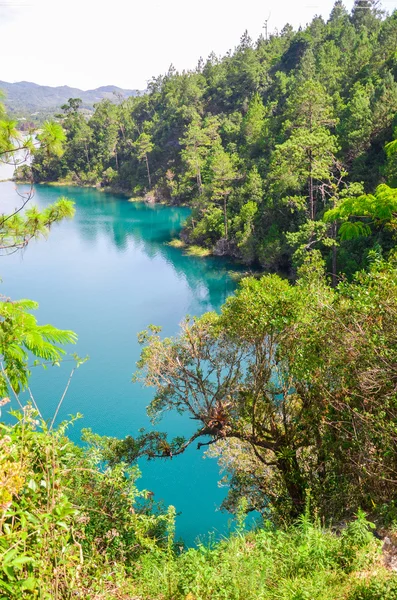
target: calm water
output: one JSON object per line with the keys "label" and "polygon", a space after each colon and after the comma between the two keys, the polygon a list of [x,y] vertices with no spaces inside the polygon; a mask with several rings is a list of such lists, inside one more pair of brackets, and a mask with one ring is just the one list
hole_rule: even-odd
{"label": "calm water", "polygon": [[[60,414],[60,419],[80,411],[85,417],[70,430],[71,437],[77,441],[81,427],[90,427],[97,433],[120,437],[137,433],[139,428],[150,426],[145,410],[153,392],[130,382],[140,350],[135,335],[149,324],[161,324],[165,335],[175,334],[184,315],[197,315],[212,309],[218,309],[235,287],[228,273],[230,265],[214,258],[204,259],[183,256],[180,250],[167,246],[166,242],[176,235],[188,213],[184,208],[155,207],[132,203],[118,197],[86,189],[37,186],[34,203],[42,207],[64,194],[76,201],[76,215],[74,220],[54,226],[48,239],[34,242],[22,253],[0,259],[1,292],[13,298],[31,298],[39,302],[38,321],[77,331],[79,339],[76,350],[80,356],[90,355],[90,360],[77,371]],[[203,458],[203,452],[192,448],[175,460],[142,462],[141,486],[154,491],[156,497],[174,505],[180,514],[176,530],[189,543],[210,530],[226,533],[229,517],[218,510],[225,492],[217,486],[219,475],[216,461]],[[52,416],[67,380],[71,362],[61,367],[35,371],[32,377],[32,390],[45,418]],[[173,435],[188,435],[192,430],[192,422],[185,417],[170,414],[157,426]],[[13,183],[0,183],[0,211],[7,212],[18,205]]]}

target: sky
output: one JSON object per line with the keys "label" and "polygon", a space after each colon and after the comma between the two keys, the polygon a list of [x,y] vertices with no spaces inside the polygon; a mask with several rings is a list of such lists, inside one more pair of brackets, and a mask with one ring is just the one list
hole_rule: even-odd
{"label": "sky", "polygon": [[[105,85],[116,85],[123,88],[144,90],[150,78],[167,72],[172,63],[178,71],[194,68],[201,55],[204,59],[213,51],[218,55],[223,55],[238,44],[245,29],[255,41],[263,31],[264,21],[268,19],[269,32],[280,29],[288,22],[296,28],[309,22],[316,13],[327,19],[335,0],[211,0],[38,0],[0,0],[0,34],[2,53],[0,80],[11,82],[26,80],[49,86],[67,85],[85,90]],[[382,7],[389,12],[397,7],[397,0],[383,0]],[[345,0],[345,5],[350,11],[354,0]]]}

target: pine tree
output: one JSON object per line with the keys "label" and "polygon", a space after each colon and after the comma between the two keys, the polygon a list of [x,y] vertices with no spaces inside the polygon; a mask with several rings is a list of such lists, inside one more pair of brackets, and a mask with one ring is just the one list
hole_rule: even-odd
{"label": "pine tree", "polygon": [[378,29],[383,12],[380,8],[380,0],[355,0],[351,16],[351,20],[354,26],[358,29],[363,26],[367,27],[368,30],[373,31]]}
{"label": "pine tree", "polygon": [[227,201],[229,196],[232,191],[232,184],[235,180],[237,176],[237,172],[233,163],[232,157],[219,145],[214,154],[211,163],[211,177],[210,190],[211,198],[214,202],[218,202],[223,206],[224,222],[224,235],[225,239],[228,239],[228,228],[227,205]]}

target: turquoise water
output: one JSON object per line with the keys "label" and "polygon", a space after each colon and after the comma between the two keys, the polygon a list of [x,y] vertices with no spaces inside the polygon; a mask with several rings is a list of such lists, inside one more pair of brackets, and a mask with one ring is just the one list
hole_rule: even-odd
{"label": "turquoise water", "polygon": [[[76,372],[59,415],[60,420],[79,411],[85,417],[70,430],[70,436],[78,442],[81,427],[91,427],[96,433],[114,436],[135,435],[139,428],[151,426],[145,412],[153,391],[130,382],[140,350],[135,335],[149,324],[162,325],[165,336],[175,334],[185,314],[197,315],[220,306],[236,287],[228,272],[232,266],[219,259],[186,257],[178,250],[165,244],[176,235],[188,213],[187,209],[131,203],[119,197],[87,189],[38,186],[33,202],[42,208],[63,194],[76,201],[76,215],[73,220],[54,226],[48,239],[32,242],[25,251],[0,259],[1,293],[15,299],[25,297],[39,301],[38,321],[77,331],[79,338],[75,351],[81,356],[89,355],[91,359]],[[172,460],[145,461],[141,463],[143,474],[140,485],[154,492],[157,499],[174,505],[180,514],[177,521],[177,532],[191,545],[199,535],[211,530],[226,533],[229,516],[218,511],[226,490],[218,488],[219,471],[215,460],[203,459],[204,452],[191,447],[185,454]],[[67,381],[73,363],[64,363],[61,368],[35,369],[31,381],[32,390],[44,418],[52,417]],[[170,414],[157,427],[174,435],[188,435],[194,427],[187,417]],[[1,183],[0,188],[0,212],[8,212],[19,203],[12,183]]]}

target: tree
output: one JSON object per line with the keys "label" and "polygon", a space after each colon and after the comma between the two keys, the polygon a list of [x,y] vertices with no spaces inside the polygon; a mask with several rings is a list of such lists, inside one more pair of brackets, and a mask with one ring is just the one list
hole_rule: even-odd
{"label": "tree", "polygon": [[247,113],[244,117],[242,124],[242,131],[245,143],[250,154],[254,153],[259,150],[262,143],[263,143],[264,125],[264,120],[266,112],[260,94],[255,93],[249,104]]}
{"label": "tree", "polygon": [[286,142],[276,147],[272,157],[271,174],[273,190],[278,194],[286,196],[298,192],[307,192],[307,213],[309,219],[316,220],[317,206],[319,199],[322,200],[321,191],[322,184],[330,179],[333,166],[335,162],[335,155],[337,151],[336,138],[329,133],[325,128],[319,128],[312,132],[306,130],[302,128],[295,131]]}
{"label": "tree", "polygon": [[387,143],[385,147],[386,158],[385,174],[389,183],[393,187],[397,187],[397,129],[396,129],[393,141]]}
{"label": "tree", "polygon": [[[229,438],[240,440],[251,448],[266,471],[275,471],[276,478],[280,477],[289,497],[290,512],[296,515],[303,509],[305,498],[304,483],[296,454],[299,445],[296,425],[304,408],[298,403],[294,406],[291,377],[281,366],[277,358],[283,325],[294,325],[306,303],[289,284],[275,276],[267,276],[259,282],[253,279],[244,280],[236,297],[229,300],[223,308],[221,317],[211,313],[193,321],[184,322],[180,338],[160,341],[157,332],[148,333],[140,339],[148,344],[143,351],[140,365],[145,371],[144,384],[156,386],[156,395],[150,406],[150,414],[154,415],[173,408],[181,412],[187,411],[200,425],[196,433],[187,441],[181,442],[179,449],[174,448],[173,454],[179,453],[198,438],[210,436],[210,443]],[[209,444],[203,440],[198,447]]]}
{"label": "tree", "polygon": [[0,216],[0,254],[9,254],[25,247],[34,238],[48,234],[51,225],[66,218],[71,218],[74,214],[74,203],[66,198],[61,198],[57,201],[42,211],[38,211],[36,207],[31,207],[22,212],[26,205],[31,199],[32,195],[29,191],[26,195],[22,195],[22,205],[11,214]]}
{"label": "tree", "polygon": [[62,156],[64,149],[64,143],[66,140],[66,136],[62,126],[58,123],[51,121],[45,121],[40,132],[37,137],[39,141],[41,146],[43,146],[48,156],[52,154],[58,157]]}
{"label": "tree", "polygon": [[355,0],[351,16],[351,20],[355,27],[358,29],[363,26],[367,27],[368,30],[376,30],[379,26],[380,20],[384,12],[379,8],[380,4],[380,0]]}
{"label": "tree", "polygon": [[331,11],[330,16],[328,20],[328,24],[332,24],[333,27],[336,24],[342,22],[340,21],[347,22],[348,14],[342,0],[336,0],[336,1]]}
{"label": "tree", "polygon": [[350,162],[366,151],[370,145],[373,125],[372,120],[371,99],[371,95],[367,89],[359,82],[352,88],[351,97],[342,116],[339,131],[341,136],[343,147],[349,163]]}
{"label": "tree", "polygon": [[[52,224],[58,222],[63,219],[72,217],[74,213],[73,203],[65,198],[61,198],[41,212],[36,207],[26,208],[34,193],[32,185],[27,193],[21,193],[17,191],[17,195],[22,204],[10,214],[4,214],[0,216],[0,254],[7,254],[12,253],[26,246],[30,240],[41,235],[46,235]],[[16,154],[20,153],[22,148],[25,152],[37,152],[33,139],[29,137],[24,142],[19,132],[15,128],[15,122],[9,120],[6,115],[4,109],[0,103],[0,113],[3,113],[3,119],[0,123],[0,159],[7,161]],[[38,135],[38,139],[41,145],[41,152],[50,157],[54,155],[58,157],[62,155],[65,135],[61,126],[57,123],[46,121]],[[23,160],[27,160],[25,154]]]}
{"label": "tree", "polygon": [[357,196],[347,198],[335,208],[330,210],[324,215],[324,219],[328,222],[337,220],[344,221],[339,229],[339,233],[342,239],[352,239],[370,234],[371,230],[370,226],[373,225],[377,227],[386,227],[395,231],[397,228],[397,189],[391,188],[385,184],[381,184],[377,188],[374,194],[364,194]]}
{"label": "tree", "polygon": [[152,185],[150,172],[148,155],[153,151],[154,145],[152,142],[152,137],[147,132],[142,132],[135,143],[135,145],[137,152],[137,156],[140,161],[145,161],[146,165],[147,173],[149,188],[151,189]]}
{"label": "tree", "polygon": [[271,172],[271,177],[274,181],[274,190],[282,194],[289,192],[298,192],[305,190],[308,196],[308,215],[311,220],[315,219],[317,210],[318,194],[317,184],[329,178],[337,149],[336,137],[330,133],[329,128],[336,123],[332,113],[331,101],[321,84],[309,79],[298,86],[289,100],[286,111],[287,120],[284,125],[285,131],[291,133],[285,142],[276,146],[272,159]]}
{"label": "tree", "polygon": [[[219,314],[209,313],[197,319],[184,321],[179,337],[160,340],[158,328],[152,328],[140,336],[143,348],[137,377],[156,389],[148,414],[155,418],[170,410],[186,413],[199,424],[190,439],[176,438],[170,442],[163,434],[145,434],[132,446],[132,441],[118,444],[118,452],[125,457],[128,447],[135,455],[176,456],[197,440],[199,448],[220,443],[220,452],[235,444],[249,458],[233,461],[235,493],[240,496],[248,493],[252,508],[274,512],[275,518],[284,519],[302,513],[309,488],[312,506],[327,518],[342,518],[359,507],[371,508],[394,496],[397,466],[395,456],[397,412],[395,402],[397,308],[396,259],[389,264],[375,259],[370,273],[359,273],[352,283],[341,284],[335,291],[326,286],[317,254],[312,253],[301,269],[298,284],[294,286],[274,275],[244,279],[235,297],[229,298]],[[250,477],[250,470],[255,461],[255,478]]]}
{"label": "tree", "polygon": [[227,200],[232,190],[232,183],[237,177],[237,172],[231,156],[225,151],[221,145],[218,145],[211,160],[210,170],[211,171],[210,193],[212,201],[219,202],[223,205],[224,223],[224,236],[227,241],[228,238],[228,228],[227,205]]}
{"label": "tree", "polygon": [[62,106],[63,114],[57,116],[62,119],[62,124],[66,132],[67,140],[64,162],[68,170],[76,175],[79,181],[84,180],[84,175],[91,171],[90,146],[92,139],[92,131],[87,122],[85,117],[81,111],[82,100],[78,98],[70,98],[67,104]]}
{"label": "tree", "polygon": [[[88,141],[92,157],[91,161],[99,176],[108,168],[114,168],[118,173],[119,165],[117,147],[118,129],[119,131],[118,117],[119,107],[109,101],[111,100],[104,100],[97,104],[94,114],[88,121],[89,137]],[[89,165],[89,169],[93,168]]]}
{"label": "tree", "polygon": [[50,363],[58,363],[65,352],[58,344],[75,343],[77,338],[76,334],[71,331],[60,330],[50,325],[38,325],[34,316],[29,312],[38,308],[38,304],[30,300],[11,301],[3,296],[0,300],[0,353],[1,357],[0,369],[0,393],[4,396],[11,394],[17,395],[20,390],[27,387],[30,373],[28,365],[29,353]]}
{"label": "tree", "polygon": [[54,156],[58,157],[62,155],[63,151],[63,144],[66,138],[62,127],[57,122],[45,120],[37,136],[38,143],[35,142],[32,136],[23,136],[17,128],[18,122],[10,119],[6,114],[3,106],[0,102],[0,162],[9,163],[16,167],[26,162],[27,158],[31,155],[38,153],[38,146],[47,157]]}
{"label": "tree", "polygon": [[198,192],[201,196],[203,193],[202,170],[208,159],[211,149],[215,142],[219,142],[218,128],[219,124],[215,118],[210,118],[202,123],[200,118],[196,116],[187,127],[185,135],[181,140],[181,144],[184,148],[181,153],[181,157],[187,167],[187,175],[196,178]]}
{"label": "tree", "polygon": [[236,237],[237,245],[241,252],[244,259],[247,263],[250,263],[255,255],[255,219],[258,212],[258,207],[257,203],[251,200],[242,206],[240,211],[233,221],[233,227],[236,231],[235,235]]}

